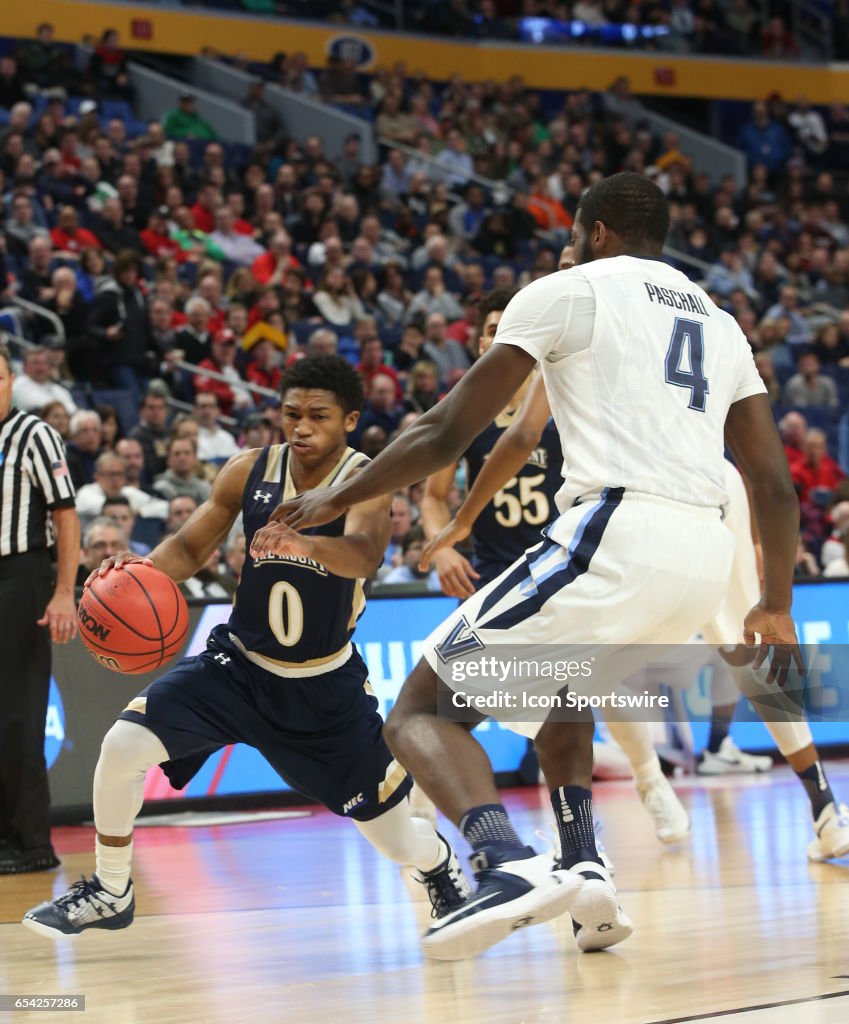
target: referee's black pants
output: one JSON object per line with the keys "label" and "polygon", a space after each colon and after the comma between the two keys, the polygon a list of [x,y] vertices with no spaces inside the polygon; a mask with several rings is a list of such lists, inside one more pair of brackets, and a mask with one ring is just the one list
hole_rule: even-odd
{"label": "referee's black pants", "polygon": [[50,846],[49,815],[50,796],[44,748],[51,668],[51,644],[48,629],[37,625],[51,597],[53,588],[52,567],[48,550],[0,557],[0,838],[16,838],[25,849]]}

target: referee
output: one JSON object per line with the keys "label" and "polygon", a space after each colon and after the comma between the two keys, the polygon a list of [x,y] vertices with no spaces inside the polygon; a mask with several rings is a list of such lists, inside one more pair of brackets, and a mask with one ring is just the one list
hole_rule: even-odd
{"label": "referee", "polygon": [[[76,635],[74,584],[80,549],[80,530],[63,443],[58,433],[39,417],[11,408],[13,377],[9,350],[0,344],[0,658],[0,875],[47,870],[59,865],[50,841],[48,776],[44,754],[44,739],[51,670],[51,642],[66,643]],[[57,567],[55,588],[50,548],[56,539]]]}

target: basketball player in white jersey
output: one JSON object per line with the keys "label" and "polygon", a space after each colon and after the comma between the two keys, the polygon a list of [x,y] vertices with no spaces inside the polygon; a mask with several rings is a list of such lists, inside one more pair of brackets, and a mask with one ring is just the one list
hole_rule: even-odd
{"label": "basketball player in white jersey", "polygon": [[[539,376],[532,384],[518,413],[498,439],[474,480],[465,500],[450,522],[446,506],[440,531],[426,530],[430,539],[424,549],[421,565],[428,565],[434,559],[442,581],[444,568],[439,559],[449,558],[450,578],[456,590],[456,596],[467,596],[474,591],[474,581],[465,569],[465,561],[453,548],[470,535],[481,513],[503,487],[520,471],[539,444],[551,416],[543,379]],[[686,837],[691,829],[689,815],[664,775],[653,742],[651,729],[648,721],[629,721],[612,717],[606,722],[611,735],[628,759],[639,795],[655,825],[656,833],[662,843],[675,843]],[[560,253],[559,270],[567,270],[574,266],[574,246],[568,245]],[[604,748],[606,744],[594,744],[594,761],[599,748]],[[467,592],[460,590],[465,583]]]}
{"label": "basketball player in white jersey", "polygon": [[[724,522],[734,536],[736,544],[728,590],[718,614],[699,631],[714,653],[709,659],[715,670],[712,686],[720,687],[724,702],[736,705],[741,691],[752,699],[756,708],[766,710],[764,721],[782,755],[796,772],[810,800],[815,836],[808,846],[808,857],[817,862],[849,854],[849,807],[836,802],[807,723],[797,714],[782,715],[780,703],[772,699],[766,708],[757,697],[775,697],[775,691],[765,691],[760,675],[751,670],[752,653],[743,645],[742,625],[746,612],[757,602],[760,589],[756,547],[748,496],[740,473],[726,460],[724,478],[729,497]],[[456,517],[429,541],[422,554],[422,568],[426,568],[437,551],[452,547],[467,537],[480,509],[526,459],[538,442],[539,435],[550,414],[544,386],[534,383],[518,416],[497,442]],[[630,760],[641,797],[652,792],[652,778],[661,771],[646,722],[611,720],[607,726]],[[650,680],[667,682],[670,674],[679,678],[694,668],[697,674],[709,662],[705,645],[688,645],[677,664],[674,659]],[[660,840],[670,842],[668,831],[662,831],[663,817],[658,818]]]}
{"label": "basketball player in white jersey", "polygon": [[[463,604],[425,643],[423,658],[406,682],[386,725],[389,746],[476,850],[478,890],[463,906],[436,923],[424,941],[432,956],[453,959],[478,953],[521,927],[570,911],[580,949],[602,948],[627,936],[631,929],[595,848],[590,787],[594,723],[540,722],[535,739],[561,836],[561,870],[549,871],[548,859],[522,844],[499,800],[487,755],[466,725],[436,712],[459,696],[454,669],[495,644],[555,644],[560,651],[594,648],[593,685],[613,686],[639,667],[635,645],[682,643],[717,612],[727,589],[734,543],[724,524],[723,436],[749,478],[764,552],[764,595],[744,620],[746,644],[759,640],[757,663],[771,656],[771,673],[782,682],[799,653],[790,611],[799,507],[767,398],[745,338],[735,322],[682,274],[659,261],[670,220],[665,196],[649,179],[627,172],[601,181],[585,193],[575,219],[576,268],[535,281],[513,298],[502,318],[494,344],[452,391],[349,482],[283,502],[253,540],[255,554],[287,545],[292,531],[335,520],[351,504],[422,479],[453,461],[504,406],[539,362],[568,467],[556,501],[560,512],[543,541]],[[519,701],[539,693],[542,679],[527,681],[511,695]],[[478,679],[478,690],[498,699],[504,686],[496,679]],[[511,713],[502,705],[489,713],[510,725]]]}

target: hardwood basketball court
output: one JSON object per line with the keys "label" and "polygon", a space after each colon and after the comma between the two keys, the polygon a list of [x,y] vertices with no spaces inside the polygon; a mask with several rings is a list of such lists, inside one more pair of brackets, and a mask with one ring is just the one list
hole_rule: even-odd
{"label": "hardwood basketball court", "polygon": [[[93,870],[93,830],[81,827],[57,829],[54,839],[64,866],[56,872],[0,878],[0,945],[2,949],[2,994],[86,995],[86,1014],[0,1012],[0,1019],[123,1024],[152,1021],[181,1024],[295,1021],[318,1024],[396,1021],[405,1024],[541,1024],[577,1021],[593,1024],[653,1024],[720,1019],[735,1024],[842,1024],[849,1019],[849,959],[846,954],[849,863],[809,864],[804,853],[810,834],[807,801],[789,769],[779,767],[767,776],[675,783],[693,818],[693,835],[678,847],[662,847],[629,782],[598,784],[595,807],[625,909],[636,923],[633,938],[607,953],[578,954],[568,917],[518,933],[477,960],[452,964],[423,961],[417,943],[430,911],[417,887],[412,900],[398,868],[376,855],[351,825],[321,810],[306,818],[206,828],[138,828],[135,840],[136,921],[127,931],[88,934],[56,944],[20,926],[22,912]],[[546,791],[541,790],[512,790],[505,799],[526,842],[552,818]],[[834,792],[849,796],[849,764],[829,763]]]}

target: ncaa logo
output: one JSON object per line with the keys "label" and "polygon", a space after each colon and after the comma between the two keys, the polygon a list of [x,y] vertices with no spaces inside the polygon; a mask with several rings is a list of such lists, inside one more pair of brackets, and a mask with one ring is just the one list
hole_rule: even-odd
{"label": "ncaa logo", "polygon": [[53,677],[51,675],[48,705],[45,727],[45,740],[44,753],[48,769],[52,766],[60,754],[65,738],[65,720],[63,704],[58,687]]}
{"label": "ncaa logo", "polygon": [[325,48],[327,56],[342,61],[350,61],[355,68],[362,69],[372,64],[376,56],[376,52],[373,46],[366,40],[358,36],[335,36],[328,40]]}

